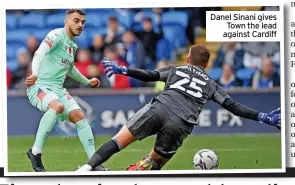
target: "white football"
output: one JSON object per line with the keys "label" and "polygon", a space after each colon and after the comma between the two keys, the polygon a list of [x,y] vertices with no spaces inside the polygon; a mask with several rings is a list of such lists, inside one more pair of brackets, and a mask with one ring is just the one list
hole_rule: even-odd
{"label": "white football", "polygon": [[203,149],[199,151],[195,154],[195,155],[193,159],[193,164],[195,169],[200,170],[208,170],[217,169],[219,165],[219,159],[216,153],[213,151],[209,149]]}

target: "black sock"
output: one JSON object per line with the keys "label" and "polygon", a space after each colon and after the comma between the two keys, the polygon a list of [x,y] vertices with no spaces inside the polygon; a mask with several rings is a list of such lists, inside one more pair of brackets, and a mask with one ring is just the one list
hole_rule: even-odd
{"label": "black sock", "polygon": [[153,160],[152,165],[152,166],[151,170],[162,170],[160,169],[164,166],[160,163],[160,161]]}
{"label": "black sock", "polygon": [[88,165],[89,165],[93,168],[103,163],[108,160],[111,156],[120,151],[120,147],[117,142],[112,139],[111,139],[100,147],[90,159],[88,163]]}

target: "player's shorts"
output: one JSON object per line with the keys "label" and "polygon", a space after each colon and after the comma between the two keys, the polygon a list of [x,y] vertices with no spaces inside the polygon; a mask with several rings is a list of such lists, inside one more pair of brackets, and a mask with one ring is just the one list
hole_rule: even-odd
{"label": "player's shorts", "polygon": [[193,129],[194,125],[188,123],[182,119],[177,116],[171,111],[163,104],[156,100],[152,100],[149,104],[145,105],[144,107],[134,114],[134,116],[129,119],[126,125],[131,133],[138,139],[136,140],[141,140],[149,136],[157,134],[154,150],[160,155],[165,158],[171,158],[182,144],[185,138],[190,135]]}
{"label": "player's shorts", "polygon": [[64,105],[65,109],[63,113],[59,116],[60,121],[67,120],[69,120],[69,113],[73,110],[80,109],[80,107],[76,101],[71,96],[66,89],[62,88],[54,87],[47,85],[42,85],[36,84],[27,89],[27,95],[30,102],[33,106],[37,108],[43,113],[44,113],[48,110],[48,106],[52,100],[57,100]]}

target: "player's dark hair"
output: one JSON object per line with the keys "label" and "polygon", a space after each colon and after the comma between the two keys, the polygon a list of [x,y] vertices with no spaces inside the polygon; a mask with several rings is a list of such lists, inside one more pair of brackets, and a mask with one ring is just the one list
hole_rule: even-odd
{"label": "player's dark hair", "polygon": [[208,61],[209,61],[210,55],[210,51],[204,45],[196,44],[197,45],[193,45],[190,50],[190,64],[192,65],[205,67]]}
{"label": "player's dark hair", "polygon": [[66,11],[66,15],[71,15],[69,14],[77,13],[81,15],[86,15],[86,13],[81,9],[69,9]]}

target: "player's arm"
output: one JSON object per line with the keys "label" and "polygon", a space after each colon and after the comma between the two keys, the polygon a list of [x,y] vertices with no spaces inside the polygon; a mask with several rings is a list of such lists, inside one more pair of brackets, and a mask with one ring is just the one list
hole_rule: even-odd
{"label": "player's arm", "polygon": [[[52,47],[56,40],[51,37],[50,37],[52,33],[49,33],[46,38],[42,41],[40,45],[34,54],[32,62],[32,75],[29,76],[26,80],[26,86],[29,87],[35,84],[35,82],[37,79],[39,74],[40,68],[41,67],[43,62],[46,55],[51,51]],[[49,39],[50,38],[52,39]]]}
{"label": "player's arm", "polygon": [[280,109],[273,111],[269,114],[261,112],[258,111],[248,107],[231,98],[221,87],[214,82],[213,84],[214,88],[214,92],[213,95],[212,100],[221,105],[221,106],[235,115],[238,116],[248,119],[265,123],[276,127],[280,129]]}
{"label": "player's arm", "polygon": [[134,78],[142,81],[149,82],[162,81],[166,82],[167,79],[169,75],[171,67],[167,67],[162,69],[156,70],[146,70],[135,68],[128,68],[125,66],[121,66],[116,63],[117,62],[109,61],[108,59],[104,58],[102,62],[104,68],[106,68],[105,73],[107,74],[108,78],[112,76],[114,74],[120,74]]}
{"label": "player's arm", "polygon": [[87,86],[94,87],[98,87],[100,85],[100,81],[96,78],[93,78],[90,80],[87,78],[82,74],[80,72],[74,65],[74,63],[72,63],[70,68],[67,74],[73,79],[82,84],[86,86],[89,85]]}
{"label": "player's arm", "polygon": [[34,54],[32,62],[32,75],[36,76],[37,77],[38,77],[40,68],[44,60],[44,57],[50,52],[50,48],[46,43],[42,42],[39,47]]}
{"label": "player's arm", "polygon": [[73,79],[80,83],[84,85],[88,85],[90,82],[90,80],[80,73],[80,72],[74,65],[74,63],[72,63],[71,67],[68,72],[67,74]]}
{"label": "player's arm", "polygon": [[52,30],[54,31],[49,32],[45,38],[41,43],[39,47],[35,53],[33,57],[32,66],[32,75],[38,77],[40,68],[43,62],[46,55],[53,49],[58,45],[59,41],[59,32],[56,30]]}

